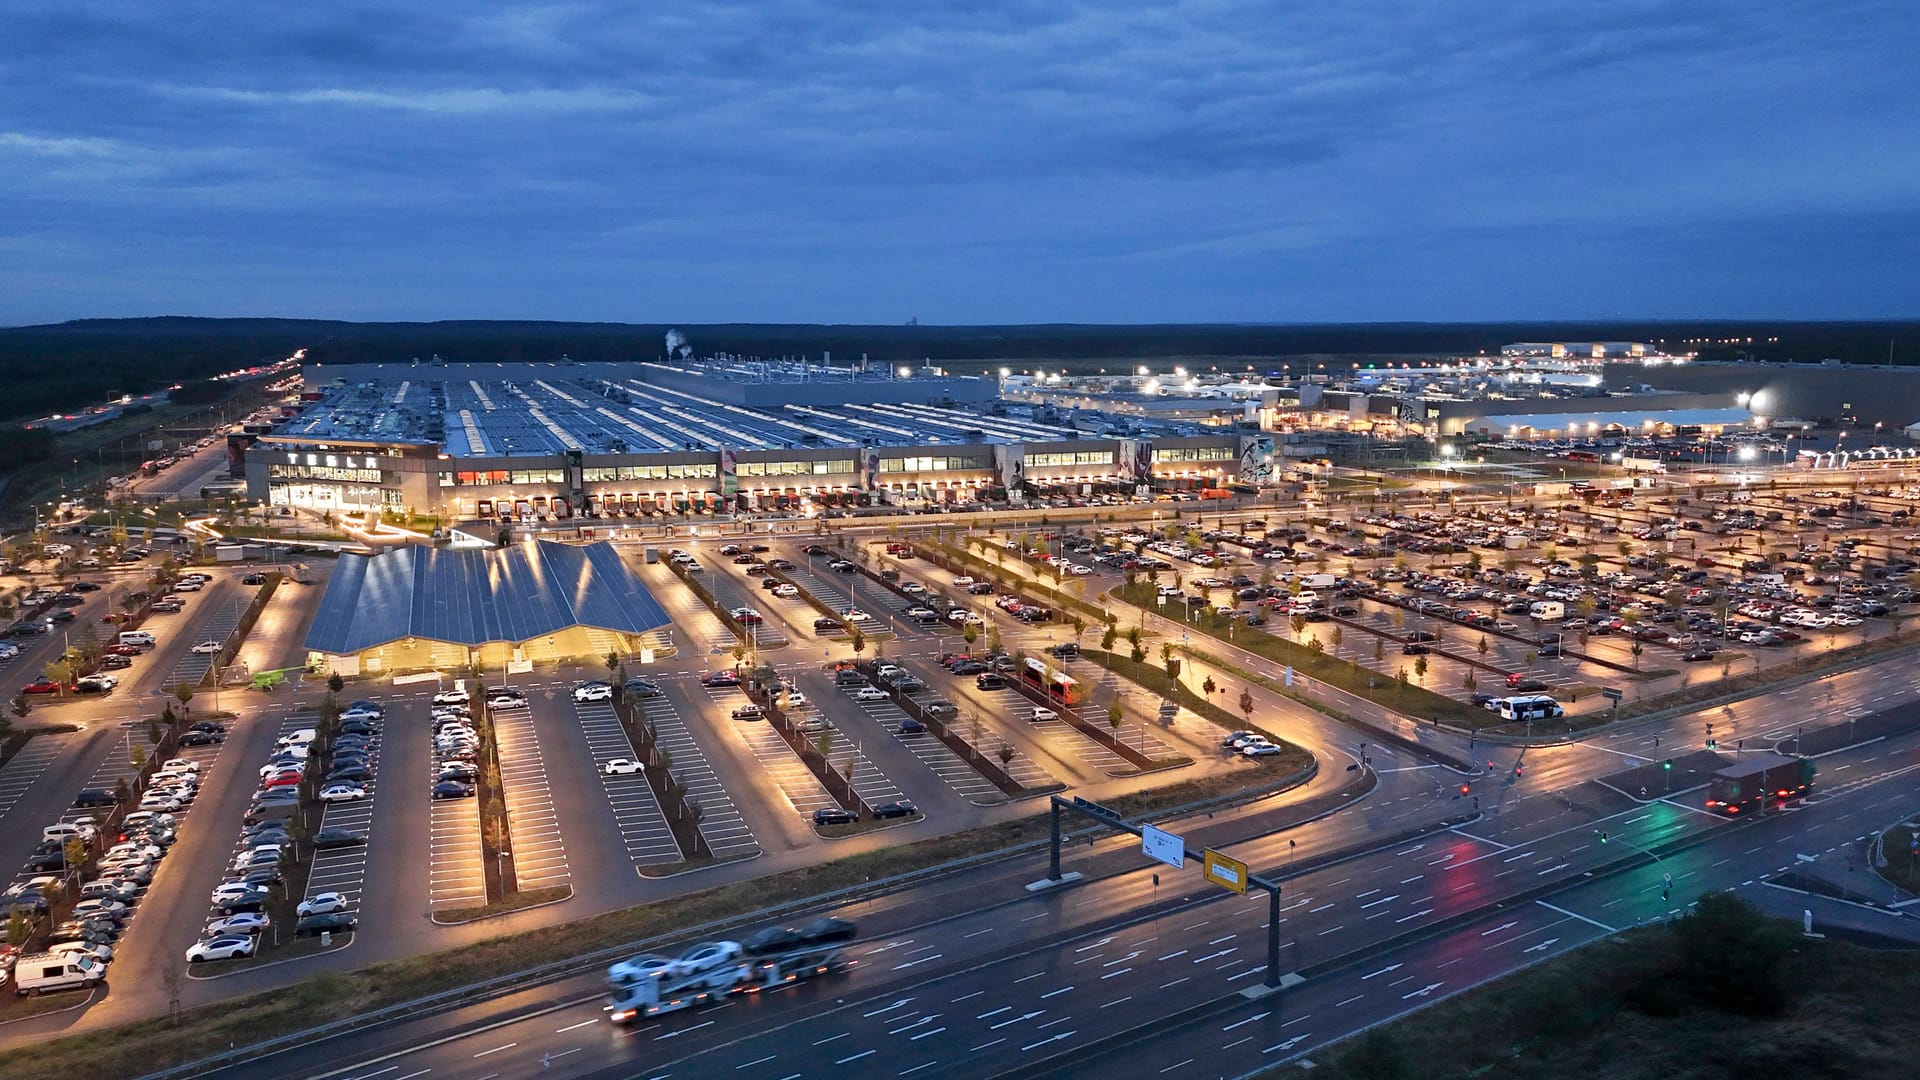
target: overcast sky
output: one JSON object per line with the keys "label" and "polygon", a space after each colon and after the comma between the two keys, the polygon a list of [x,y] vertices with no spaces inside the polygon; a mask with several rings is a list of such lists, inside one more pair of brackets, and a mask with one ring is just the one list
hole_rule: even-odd
{"label": "overcast sky", "polygon": [[1920,81],[1913,0],[1614,0],[1075,3],[1070,0],[755,0],[737,3],[202,4],[0,0],[0,326],[91,316],[182,314],[407,319],[490,317],[690,322],[1282,322],[1680,316],[1870,317],[1920,314]]}

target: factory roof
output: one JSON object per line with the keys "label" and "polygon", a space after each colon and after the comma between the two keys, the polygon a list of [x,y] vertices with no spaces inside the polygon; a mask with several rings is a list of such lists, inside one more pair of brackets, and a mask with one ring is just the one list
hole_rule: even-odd
{"label": "factory roof", "polygon": [[[278,425],[267,439],[282,442],[440,446],[451,457],[557,456],[571,450],[597,454],[739,451],[1037,442],[1079,438],[1088,428],[1039,418],[1032,407],[946,401],[877,400],[859,375],[807,382],[814,391],[838,385],[844,392],[810,402],[796,391],[785,401],[747,406],[698,392],[699,381],[672,386],[632,377],[586,376],[563,368],[529,365],[512,378],[450,378],[432,368],[415,369],[405,377],[329,386],[297,416]],[[631,369],[664,369],[666,365],[642,364]]]}
{"label": "factory roof", "polygon": [[520,643],[578,626],[639,635],[671,624],[669,616],[607,542],[579,546],[542,540],[495,549],[446,549],[412,545],[371,556],[343,556],[333,574],[305,641],[306,648],[333,654],[354,653],[408,638],[475,646],[490,642]]}

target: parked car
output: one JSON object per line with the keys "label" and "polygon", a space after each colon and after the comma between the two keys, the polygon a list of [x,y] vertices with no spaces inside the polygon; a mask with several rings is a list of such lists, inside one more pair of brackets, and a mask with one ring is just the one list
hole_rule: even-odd
{"label": "parked car", "polygon": [[818,808],[813,814],[813,823],[818,826],[858,823],[858,813],[836,807]]}
{"label": "parked car", "polygon": [[630,775],[644,773],[644,768],[640,762],[627,758],[616,758],[608,761],[602,766],[602,772],[608,775]]}
{"label": "parked car", "polygon": [[342,893],[335,891],[327,891],[316,894],[299,904],[296,909],[296,913],[303,918],[308,916],[329,914],[346,911],[348,903],[347,897]]}
{"label": "parked car", "polygon": [[354,929],[358,923],[354,915],[344,911],[310,915],[299,919],[294,930],[295,936],[318,936],[324,933],[341,933]]}
{"label": "parked car", "polygon": [[918,812],[916,806],[908,800],[899,800],[877,805],[871,807],[872,816],[877,819],[886,819],[911,816]]}
{"label": "parked car", "polygon": [[431,791],[432,799],[441,799],[473,797],[475,793],[475,788],[473,784],[456,781],[443,781],[435,782]]}
{"label": "parked car", "polygon": [[588,681],[577,685],[573,690],[573,700],[578,703],[609,701],[613,698],[613,688],[610,683],[599,681]]}
{"label": "parked car", "polygon": [[366,838],[343,828],[333,827],[322,829],[314,835],[311,842],[315,849],[330,849],[365,845]]}
{"label": "parked car", "polygon": [[253,955],[257,944],[257,938],[249,935],[222,935],[196,943],[186,951],[186,960],[191,963],[249,957]]}

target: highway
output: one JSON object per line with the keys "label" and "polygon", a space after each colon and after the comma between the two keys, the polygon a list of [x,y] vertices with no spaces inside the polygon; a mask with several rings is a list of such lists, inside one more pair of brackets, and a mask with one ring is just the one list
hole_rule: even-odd
{"label": "highway", "polygon": [[1124,1075],[1237,1074],[1311,1052],[1353,1031],[1635,924],[1674,915],[1706,888],[1766,889],[1761,880],[1920,808],[1910,777],[1920,766],[1920,736],[1910,731],[1829,753],[1820,764],[1829,784],[1805,805],[1736,824],[1698,809],[1698,791],[1639,800],[1592,781],[1518,800],[1456,828],[1434,828],[1461,804],[1440,792],[1387,818],[1435,830],[1399,843],[1380,845],[1381,827],[1354,829],[1391,787],[1377,789],[1358,807],[1280,832],[1260,830],[1260,817],[1185,824],[1189,846],[1217,845],[1284,880],[1281,967],[1306,981],[1274,996],[1248,1002],[1234,993],[1265,978],[1266,897],[1239,897],[1202,882],[1195,871],[1146,864],[1129,839],[1070,850],[1066,866],[1090,874],[1086,885],[1030,895],[1022,885],[1044,874],[1044,858],[1023,859],[835,912],[863,926],[852,971],[619,1028],[604,1018],[597,974],[325,1044],[324,1052],[269,1059],[220,1075],[373,1077],[522,1075],[545,1067],[562,1076],[861,1076],[1044,1073],[1048,1059],[1069,1053],[1077,1076],[1107,1055]]}

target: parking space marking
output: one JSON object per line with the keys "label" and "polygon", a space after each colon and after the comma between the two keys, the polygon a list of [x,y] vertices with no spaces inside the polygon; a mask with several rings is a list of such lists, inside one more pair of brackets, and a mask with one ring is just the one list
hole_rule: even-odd
{"label": "parking space marking", "polygon": [[[752,753],[797,812],[808,816],[818,809],[838,807],[838,803],[769,722],[764,720],[744,721],[729,721]],[[722,710],[730,715],[733,709],[751,703],[738,687],[717,687],[706,690]]]}
{"label": "parking space marking", "polygon": [[[231,598],[217,608],[205,626],[195,633],[196,641],[211,640],[225,644],[238,626],[245,604]],[[171,687],[185,683],[196,687],[212,667],[213,655],[189,651],[177,661],[166,684]]]}
{"label": "parking space marking", "polygon": [[4,817],[59,755],[70,737],[70,733],[59,732],[35,736],[0,769],[0,817]]}
{"label": "parking space marking", "polygon": [[570,884],[571,875],[543,759],[529,708],[492,709],[494,734],[512,844],[512,856],[517,887],[522,891]]}
{"label": "parking space marking", "polygon": [[[428,888],[430,909],[477,907],[487,902],[477,797],[444,799],[429,798]],[[441,766],[430,752],[427,782],[430,786],[435,783]],[[431,752],[432,732],[428,727],[422,731]]]}
{"label": "parking space marking", "polygon": [[609,775],[604,768],[607,762],[617,759],[639,760],[638,754],[610,702],[577,702],[573,706],[629,858],[636,866],[681,862],[683,857],[666,818],[645,774]]}
{"label": "parking space marking", "polygon": [[347,899],[347,911],[357,914],[364,888],[368,849],[371,844],[373,807],[376,797],[382,734],[375,733],[368,741],[368,768],[374,775],[374,781],[364,784],[368,791],[367,798],[324,804],[320,828],[347,830],[365,839],[364,844],[340,849],[315,849],[308,877],[306,897],[310,898],[320,892],[341,892]]}
{"label": "parking space marking", "polygon": [[[1054,743],[1056,750],[1064,748],[1094,768],[1103,772],[1130,769],[1130,763],[1103,745],[1063,720],[1057,719],[1049,721],[1027,721],[1037,737]],[[1010,718],[1031,717],[1033,708],[1031,701],[1017,691],[1010,688],[999,691],[983,691],[982,695]],[[1106,723],[1103,716],[1099,722]]]}
{"label": "parking space marking", "polygon": [[670,755],[669,773],[686,787],[688,796],[699,804],[703,815],[697,827],[713,855],[718,859],[759,854],[760,848],[749,827],[674,707],[663,695],[641,699],[641,712],[653,729],[658,746]]}
{"label": "parking space marking", "polygon": [[[839,725],[824,717],[810,701],[789,711],[796,724],[823,722],[828,726],[823,730],[829,734],[827,759],[838,767],[850,759],[853,765],[851,783],[854,790],[868,806],[906,800],[905,794],[864,753],[857,738],[841,730]],[[806,737],[817,740],[821,732],[803,732]]]}
{"label": "parking space marking", "polygon": [[907,714],[891,701],[860,701],[856,699],[853,703],[888,734],[899,741],[931,771],[957,793],[970,800],[999,795],[999,789],[970,765],[956,755],[932,732],[902,733],[899,724],[908,718]]}

